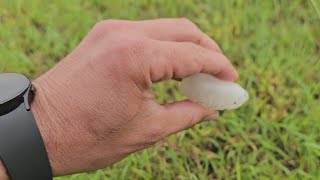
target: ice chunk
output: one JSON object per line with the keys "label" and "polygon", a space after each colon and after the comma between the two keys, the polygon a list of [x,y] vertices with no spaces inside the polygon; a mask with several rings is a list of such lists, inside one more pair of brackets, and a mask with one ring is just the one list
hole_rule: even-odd
{"label": "ice chunk", "polygon": [[218,79],[211,75],[202,73],[200,73],[184,79],[183,80],[181,89],[182,93],[190,99],[212,110],[217,110],[234,109],[238,108],[242,105],[247,101],[249,97],[247,91],[237,84],[233,82],[227,81],[222,80]]}

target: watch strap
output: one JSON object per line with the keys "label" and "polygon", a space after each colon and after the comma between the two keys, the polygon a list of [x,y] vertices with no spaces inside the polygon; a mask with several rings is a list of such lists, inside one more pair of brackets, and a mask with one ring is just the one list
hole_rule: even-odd
{"label": "watch strap", "polygon": [[37,125],[31,112],[27,110],[23,102],[19,107],[6,115],[0,116],[0,157],[3,163],[7,170],[9,177],[13,180],[52,180],[52,173],[47,153],[45,147],[44,143]]}

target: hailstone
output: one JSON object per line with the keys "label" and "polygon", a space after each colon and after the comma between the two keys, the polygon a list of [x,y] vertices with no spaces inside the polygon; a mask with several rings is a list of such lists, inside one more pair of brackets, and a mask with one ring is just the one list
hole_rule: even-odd
{"label": "hailstone", "polygon": [[201,73],[182,79],[182,85],[181,89],[182,93],[190,99],[206,107],[211,110],[217,110],[234,109],[238,108],[242,105],[247,101],[249,97],[247,91],[237,84],[233,82],[227,81],[222,80],[218,79],[211,75],[202,73]]}

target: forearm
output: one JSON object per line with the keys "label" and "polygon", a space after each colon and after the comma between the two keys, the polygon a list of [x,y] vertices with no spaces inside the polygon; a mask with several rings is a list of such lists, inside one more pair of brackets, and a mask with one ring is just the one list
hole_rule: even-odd
{"label": "forearm", "polygon": [[6,173],[6,170],[1,160],[0,161],[0,180],[9,180],[9,178]]}

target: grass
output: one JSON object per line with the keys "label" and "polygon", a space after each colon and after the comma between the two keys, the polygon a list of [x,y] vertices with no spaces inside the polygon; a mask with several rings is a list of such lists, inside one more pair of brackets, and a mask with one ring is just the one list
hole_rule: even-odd
{"label": "grass", "polygon": [[[320,27],[320,0],[270,0],[266,1],[250,0],[179,0],[175,1],[165,0],[128,0],[124,1],[112,0],[105,1],[101,0],[88,1],[68,0],[70,1],[14,0],[10,1],[0,0],[0,72],[20,72],[35,78],[45,72],[73,49],[96,22],[105,19],[129,19],[136,20],[163,17],[188,17],[220,44],[225,53],[239,70],[239,82],[249,91],[251,99],[245,106],[235,111],[224,112],[222,117],[217,121],[200,124],[191,129],[165,139],[153,147],[132,155],[111,167],[92,173],[56,178],[56,180],[77,179],[191,179],[320,179]],[[153,91],[160,103],[170,102],[184,98],[178,91],[179,83],[171,81],[154,85]]]}

